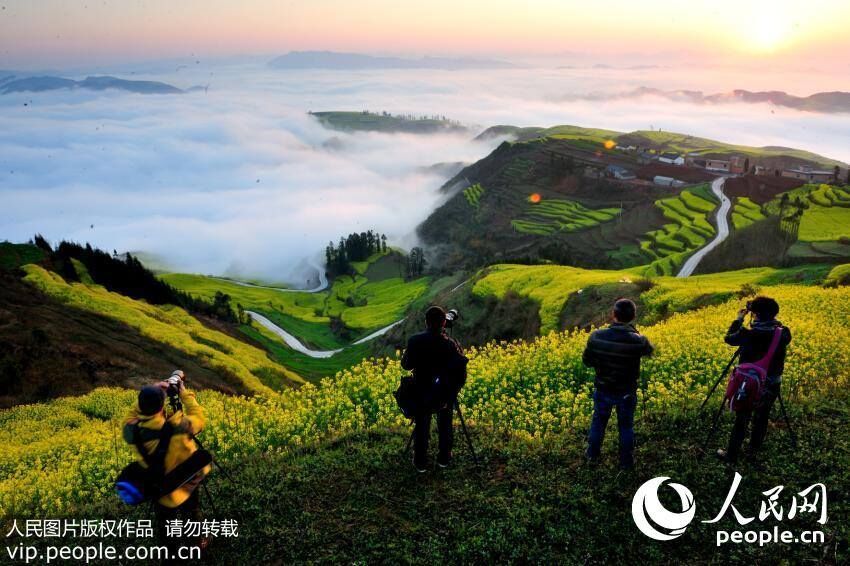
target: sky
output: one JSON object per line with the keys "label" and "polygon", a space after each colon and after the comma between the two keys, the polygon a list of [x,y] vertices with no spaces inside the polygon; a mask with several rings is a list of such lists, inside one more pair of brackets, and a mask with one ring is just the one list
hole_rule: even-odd
{"label": "sky", "polygon": [[837,66],[846,73],[850,62],[850,34],[845,33],[850,16],[850,3],[842,0],[691,0],[686,3],[675,0],[521,0],[431,0],[427,2],[388,0],[174,0],[0,0],[0,67],[27,69],[113,63],[172,57],[207,57],[240,54],[280,54],[292,50],[322,49],[405,55],[470,55],[509,58],[552,57],[566,60],[585,58],[619,61],[645,59],[780,67]]}
{"label": "sky", "polygon": [[[577,2],[565,0],[392,2],[388,1],[152,0],[0,0],[0,70],[51,70],[76,79],[99,71],[130,79],[160,80],[182,88],[209,87],[185,94],[147,95],[83,89],[0,94],[0,240],[25,241],[40,232],[53,242],[67,239],[121,251],[146,252],[179,271],[250,277],[302,285],[328,241],[370,228],[387,234],[391,244],[408,248],[416,243],[415,227],[444,201],[446,176],[429,167],[444,162],[471,163],[486,156],[501,141],[473,142],[473,135],[492,125],[545,126],[568,124],[625,131],[656,128],[742,144],[795,146],[850,163],[850,114],[815,114],[762,104],[697,105],[652,97],[600,100],[594,95],[626,92],[639,87],[727,92],[733,89],[784,90],[799,95],[850,88],[850,34],[844,34],[850,3],[807,0],[804,11],[785,0],[692,2],[644,1]],[[266,65],[271,58],[291,50],[331,50],[403,56],[445,55],[495,58],[527,63],[511,69],[483,70],[282,71]],[[366,110],[447,116],[470,126],[470,134],[424,136],[333,132],[316,123],[308,110]]]}

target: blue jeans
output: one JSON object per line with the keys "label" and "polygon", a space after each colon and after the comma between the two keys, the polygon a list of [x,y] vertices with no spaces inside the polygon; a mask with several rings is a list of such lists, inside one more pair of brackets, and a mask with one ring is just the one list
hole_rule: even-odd
{"label": "blue jeans", "polygon": [[589,444],[587,452],[587,458],[594,459],[599,457],[606,428],[613,409],[616,408],[619,433],[619,450],[620,466],[625,467],[631,467],[633,463],[634,435],[634,415],[637,402],[636,394],[632,393],[624,395],[612,395],[595,389],[593,397],[594,407],[589,437]]}

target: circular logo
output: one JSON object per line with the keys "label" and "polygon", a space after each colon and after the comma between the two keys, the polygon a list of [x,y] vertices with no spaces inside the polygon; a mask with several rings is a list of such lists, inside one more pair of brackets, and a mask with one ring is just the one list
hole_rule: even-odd
{"label": "circular logo", "polygon": [[636,526],[647,536],[653,539],[661,541],[672,540],[682,535],[695,516],[695,504],[693,496],[688,488],[678,483],[669,483],[669,487],[673,488],[678,494],[681,500],[682,511],[677,513],[668,510],[659,502],[658,490],[670,477],[656,477],[646,482],[637,490],[632,503],[632,513]]}

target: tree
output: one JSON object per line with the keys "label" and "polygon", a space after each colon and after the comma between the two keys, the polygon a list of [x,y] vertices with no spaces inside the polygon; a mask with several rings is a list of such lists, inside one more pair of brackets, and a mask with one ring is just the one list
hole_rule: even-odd
{"label": "tree", "polygon": [[834,180],[836,184],[839,182],[840,174],[840,167],[837,165],[835,165],[834,170]]}
{"label": "tree", "polygon": [[49,254],[53,253],[51,246],[47,240],[40,234],[36,234],[34,237],[34,245],[43,251]]}

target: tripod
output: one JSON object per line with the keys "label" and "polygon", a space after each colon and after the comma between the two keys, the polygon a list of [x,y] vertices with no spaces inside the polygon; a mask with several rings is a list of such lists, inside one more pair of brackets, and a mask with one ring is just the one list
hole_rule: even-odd
{"label": "tripod", "polygon": [[[204,478],[200,485],[203,489],[206,496],[209,501],[214,514],[218,517],[218,512],[213,498],[207,485],[207,478]],[[237,485],[235,481],[228,471],[220,464],[213,455],[212,460],[213,465],[217,467],[231,483],[235,486]],[[196,436],[192,435],[192,438],[200,449],[204,450],[204,446]],[[212,453],[210,453],[211,457]]]}
{"label": "tripod", "polygon": [[[479,464],[478,458],[476,453],[460,407],[456,397],[453,403],[453,410],[457,411],[463,433],[472,456],[475,465]],[[415,433],[415,427],[409,437],[404,450],[403,455],[405,455],[410,451],[413,441]]]}
{"label": "tripod", "polygon": [[[797,439],[786,410],[782,396],[780,387],[777,391],[777,395],[783,419],[788,429],[790,441],[793,449],[797,449]],[[713,421],[702,447],[702,452],[705,453],[715,433],[719,423],[720,416],[726,404],[725,395],[714,416]],[[721,381],[729,374],[731,367],[740,354],[740,348],[734,354],[716,382],[714,384],[700,407],[700,413],[705,406]]]}

